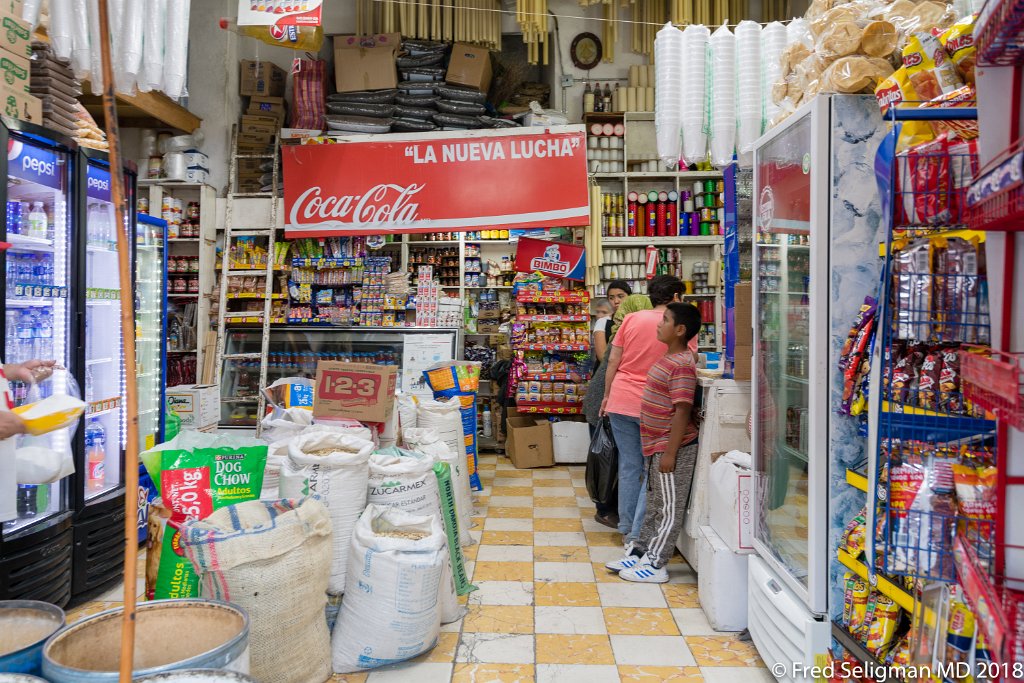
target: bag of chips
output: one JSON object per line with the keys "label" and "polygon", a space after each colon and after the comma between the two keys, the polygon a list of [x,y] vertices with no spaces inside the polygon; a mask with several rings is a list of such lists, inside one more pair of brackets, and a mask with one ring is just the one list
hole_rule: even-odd
{"label": "bag of chips", "polygon": [[955,23],[939,35],[939,40],[950,59],[965,82],[971,85],[975,84],[976,47],[974,43],[974,28],[977,15],[971,15]]}
{"label": "bag of chips", "polygon": [[868,650],[877,656],[887,652],[889,648],[893,646],[899,619],[899,608],[891,599],[880,593],[872,592],[868,600],[867,612],[871,621],[866,624],[865,635],[865,643]]}

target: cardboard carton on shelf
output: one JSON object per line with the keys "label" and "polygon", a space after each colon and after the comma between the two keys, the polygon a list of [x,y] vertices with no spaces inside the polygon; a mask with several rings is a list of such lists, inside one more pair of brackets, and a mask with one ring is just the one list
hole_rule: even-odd
{"label": "cardboard carton on shelf", "polygon": [[250,115],[277,119],[279,123],[283,124],[287,111],[284,98],[280,96],[252,96],[246,114]]}
{"label": "cardboard carton on shelf", "polygon": [[0,81],[0,114],[39,125],[44,125],[42,100],[34,96],[9,87],[6,82]]}
{"label": "cardboard carton on shelf", "polygon": [[552,466],[554,462],[551,426],[547,421],[538,421],[536,417],[514,414],[510,412],[506,424],[506,450],[514,466],[519,469],[523,469]]}
{"label": "cardboard carton on shelf", "polygon": [[240,128],[241,133],[260,134],[271,136],[276,135],[280,128],[280,122],[277,117],[258,116],[246,114],[242,116]]}
{"label": "cardboard carton on shelf", "polygon": [[219,387],[215,385],[200,385],[182,385],[166,388],[166,400],[169,408],[173,409],[181,418],[181,427],[191,429],[203,429],[216,424],[220,418],[220,400]]}
{"label": "cardboard carton on shelf", "polygon": [[751,283],[737,283],[734,287],[734,315],[735,325],[734,332],[737,345],[753,345],[753,330],[752,311],[753,295]]}
{"label": "cardboard carton on shelf", "polygon": [[361,37],[353,35],[334,36],[335,82],[337,92],[350,92],[387,89],[398,87],[395,58],[401,42],[400,33],[387,33]]}
{"label": "cardboard carton on shelf", "polygon": [[500,327],[500,323],[496,320],[478,320],[477,331],[480,334],[498,334]]}
{"label": "cardboard carton on shelf", "polygon": [[257,132],[243,132],[238,133],[237,139],[239,147],[252,148],[264,148],[269,146],[273,140],[273,133]]}
{"label": "cardboard carton on shelf", "polygon": [[449,65],[445,77],[445,81],[450,84],[466,86],[486,93],[490,87],[492,76],[492,70],[490,54],[488,49],[462,43],[457,43],[453,45]]}
{"label": "cardboard carton on shelf", "polygon": [[240,64],[240,79],[239,94],[246,96],[266,96],[279,97],[284,95],[287,75],[285,70],[268,61],[248,60],[242,60]]}
{"label": "cardboard carton on shelf", "polygon": [[16,11],[9,10],[11,2],[2,2],[0,6],[0,48],[12,54],[26,58],[30,58],[32,53],[31,46],[31,27],[28,22],[21,19],[20,8]]}
{"label": "cardboard carton on shelf", "polygon": [[386,423],[391,419],[395,402],[394,398],[397,381],[397,367],[336,361],[319,361],[317,367],[314,394],[313,417],[326,417],[347,418],[365,422]]}
{"label": "cardboard carton on shelf", "polygon": [[0,49],[0,79],[9,90],[30,94],[30,85],[31,63],[28,57],[14,54]]}

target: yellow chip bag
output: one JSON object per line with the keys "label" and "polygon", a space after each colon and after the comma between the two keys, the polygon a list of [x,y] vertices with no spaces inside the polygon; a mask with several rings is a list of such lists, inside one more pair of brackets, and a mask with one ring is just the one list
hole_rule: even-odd
{"label": "yellow chip bag", "polygon": [[974,42],[974,30],[976,15],[972,15],[957,22],[940,34],[939,40],[945,51],[966,83],[973,86],[975,82],[976,48]]}
{"label": "yellow chip bag", "polygon": [[[890,76],[880,81],[875,90],[875,95],[882,114],[886,115],[891,107],[916,106],[921,100],[911,82],[907,67],[900,67]],[[897,144],[897,151],[902,150],[934,139],[934,134],[932,128],[927,122],[917,121],[908,121],[902,124],[900,135]]]}
{"label": "yellow chip bag", "polygon": [[903,51],[903,66],[906,70],[907,77],[912,85],[918,102],[929,101],[962,87],[963,82],[938,39],[929,33],[920,32],[910,37]]}
{"label": "yellow chip bag", "polygon": [[867,625],[866,640],[866,646],[869,651],[876,655],[887,651],[893,643],[895,634],[899,619],[899,607],[889,598],[876,592],[871,594],[869,604],[869,611],[872,615],[871,622]]}

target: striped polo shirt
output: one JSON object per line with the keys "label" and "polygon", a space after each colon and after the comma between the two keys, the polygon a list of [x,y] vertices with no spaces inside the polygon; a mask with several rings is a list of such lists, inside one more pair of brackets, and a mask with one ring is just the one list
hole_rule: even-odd
{"label": "striped polo shirt", "polygon": [[[668,440],[675,404],[693,404],[697,380],[695,363],[691,352],[687,350],[682,352],[663,356],[652,366],[648,374],[641,404],[640,421],[640,432],[644,456],[651,456],[664,451]],[[681,445],[688,445],[698,438],[698,430],[691,417],[687,425]]]}

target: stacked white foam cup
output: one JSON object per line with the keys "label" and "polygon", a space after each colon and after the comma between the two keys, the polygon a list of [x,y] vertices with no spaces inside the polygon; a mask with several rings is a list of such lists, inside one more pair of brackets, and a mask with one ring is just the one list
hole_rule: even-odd
{"label": "stacked white foam cup", "polygon": [[656,137],[658,156],[667,168],[676,168],[681,152],[680,134],[682,95],[682,32],[669,22],[657,34],[654,46],[655,56],[655,95],[656,99],[655,114]]}
{"label": "stacked white foam cup", "polygon": [[764,102],[762,54],[761,44],[763,38],[760,24],[747,20],[741,22],[735,29],[735,60],[737,72],[737,97],[736,101],[737,121],[737,150],[742,156],[750,151],[755,140],[760,136],[763,126],[763,106]]}
{"label": "stacked white foam cup", "polygon": [[702,25],[689,25],[683,30],[682,47],[682,56],[684,68],[682,72],[682,97],[681,116],[683,136],[683,157],[689,165],[706,159],[707,149],[706,120],[707,112],[706,102],[707,92],[705,77],[706,55],[710,34],[708,28]]}
{"label": "stacked white foam cup", "polygon": [[771,94],[772,86],[781,79],[781,56],[787,44],[787,30],[785,25],[776,21],[766,25],[762,31],[761,38],[761,45],[763,80],[764,120],[765,127],[779,115],[780,108],[774,101]]}
{"label": "stacked white foam cup", "polygon": [[736,138],[736,42],[734,34],[723,24],[710,37],[712,66],[711,85],[712,108],[711,125],[711,160],[716,167],[723,168],[732,161]]}

